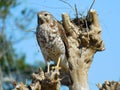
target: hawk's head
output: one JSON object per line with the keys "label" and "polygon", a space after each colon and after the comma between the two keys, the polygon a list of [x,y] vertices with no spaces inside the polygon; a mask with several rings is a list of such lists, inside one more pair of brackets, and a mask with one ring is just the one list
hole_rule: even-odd
{"label": "hawk's head", "polygon": [[45,11],[42,11],[38,13],[38,24],[49,23],[51,23],[53,19],[53,17],[50,13]]}

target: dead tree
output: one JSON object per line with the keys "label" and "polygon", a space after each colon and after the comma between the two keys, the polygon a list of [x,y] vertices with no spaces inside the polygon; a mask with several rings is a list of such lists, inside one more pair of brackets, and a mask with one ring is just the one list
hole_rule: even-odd
{"label": "dead tree", "polygon": [[105,83],[101,84],[97,84],[97,85],[99,89],[100,90],[120,90],[120,82],[113,81],[109,82],[111,81],[105,81]]}
{"label": "dead tree", "polygon": [[[67,83],[67,85],[69,88],[69,90],[89,90],[88,79],[88,71],[90,67],[94,56],[97,51],[103,51],[104,49],[104,44],[102,39],[101,38],[101,27],[99,23],[97,14],[95,10],[91,10],[87,13],[89,14],[85,17],[80,18],[76,18],[72,20],[70,18],[68,15],[69,14],[62,14],[62,23],[65,29],[66,34],[69,44],[69,56],[68,61],[70,64],[72,68],[70,68],[69,72],[70,78],[72,82],[71,83],[67,82],[70,80],[66,79],[59,78],[60,72],[59,74],[59,70],[53,69],[51,71],[49,75],[46,75],[40,68],[39,73],[35,74],[33,74],[33,81],[31,85],[29,86],[27,86],[21,83],[19,83],[16,85],[16,89],[19,90],[29,90],[30,87],[30,90],[59,90],[60,88],[60,81],[64,80],[63,82]],[[63,75],[62,77],[64,77]]]}
{"label": "dead tree", "polygon": [[94,55],[97,51],[101,51],[104,50],[104,46],[103,42],[101,38],[101,27],[98,20],[97,14],[95,10],[91,10],[88,15],[84,18],[76,20],[72,20],[72,22],[67,14],[63,14],[63,24],[66,31],[66,35],[67,35],[70,47],[69,50],[69,61],[72,65],[72,70],[70,70],[70,76],[72,77],[73,83],[72,85],[69,85],[69,90],[89,90],[88,79],[88,71],[92,62]]}
{"label": "dead tree", "polygon": [[29,86],[22,83],[18,83],[14,82],[13,84],[16,86],[15,89],[16,90],[60,90],[60,87],[61,83],[60,85],[59,73],[59,69],[58,68],[56,69],[57,68],[53,69],[55,68],[51,69],[51,70],[49,74],[48,73],[44,73],[42,69],[40,68],[38,73],[33,73],[32,76],[33,77],[32,84]]}

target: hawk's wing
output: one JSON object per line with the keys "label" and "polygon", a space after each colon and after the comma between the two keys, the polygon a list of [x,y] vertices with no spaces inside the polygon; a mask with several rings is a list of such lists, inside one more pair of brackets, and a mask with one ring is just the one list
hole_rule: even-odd
{"label": "hawk's wing", "polygon": [[[59,30],[60,36],[61,37],[63,42],[64,42],[66,53],[67,61],[69,57],[69,45],[65,31],[61,23],[57,22]],[[71,67],[73,67],[71,63],[68,61],[69,66],[70,70],[74,69]]]}
{"label": "hawk's wing", "polygon": [[58,22],[57,22],[60,35],[61,38],[65,45],[66,53],[67,58],[69,54],[68,55],[68,50],[69,46],[66,34],[64,29],[62,25],[63,24],[61,24]]}

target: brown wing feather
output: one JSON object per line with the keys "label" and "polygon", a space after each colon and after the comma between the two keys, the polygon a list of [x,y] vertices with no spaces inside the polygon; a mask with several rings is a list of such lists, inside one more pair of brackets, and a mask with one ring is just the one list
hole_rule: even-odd
{"label": "brown wing feather", "polygon": [[58,26],[60,35],[63,41],[68,48],[69,46],[66,34],[64,29],[62,25],[58,22]]}
{"label": "brown wing feather", "polygon": [[[67,61],[69,57],[69,45],[65,31],[61,23],[57,22],[59,30],[60,35],[64,43],[65,46]],[[73,68],[72,64],[68,61],[69,67],[71,71]]]}
{"label": "brown wing feather", "polygon": [[64,29],[62,25],[58,22],[57,22],[59,30],[60,36],[62,39],[65,45],[66,52],[66,56],[69,57],[68,50],[69,46],[66,34]]}

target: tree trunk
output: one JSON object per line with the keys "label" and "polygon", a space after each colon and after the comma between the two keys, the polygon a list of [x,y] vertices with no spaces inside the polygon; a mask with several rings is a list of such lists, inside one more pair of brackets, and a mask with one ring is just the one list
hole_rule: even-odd
{"label": "tree trunk", "polygon": [[3,75],[2,70],[0,65],[0,90],[3,90]]}
{"label": "tree trunk", "polygon": [[[69,89],[72,90],[89,90],[88,79],[88,71],[90,66],[92,62],[93,57],[96,52],[96,51],[100,51],[104,50],[104,45],[102,40],[101,39],[101,28],[99,24],[96,12],[97,11],[91,10],[86,18],[82,19],[74,20],[70,21],[69,16],[67,14],[63,14],[62,16],[63,20],[63,23],[66,33],[69,43],[69,56],[70,56],[68,60],[72,67],[72,69],[70,69],[70,75],[72,79],[73,83],[72,85],[69,85]],[[75,23],[78,22],[77,24]]]}

